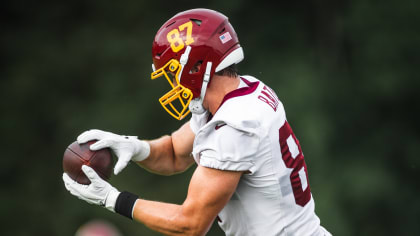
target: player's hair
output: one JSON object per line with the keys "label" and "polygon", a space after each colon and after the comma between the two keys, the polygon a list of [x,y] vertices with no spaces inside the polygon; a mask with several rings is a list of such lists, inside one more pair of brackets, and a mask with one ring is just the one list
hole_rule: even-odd
{"label": "player's hair", "polygon": [[215,73],[216,75],[223,76],[233,77],[234,78],[238,76],[239,75],[239,71],[236,66],[236,64],[232,64],[232,65],[220,71]]}

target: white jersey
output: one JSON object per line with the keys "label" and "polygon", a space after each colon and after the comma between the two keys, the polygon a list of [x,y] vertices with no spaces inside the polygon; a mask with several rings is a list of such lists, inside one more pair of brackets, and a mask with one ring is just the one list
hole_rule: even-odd
{"label": "white jersey", "polygon": [[200,115],[192,115],[190,125],[195,135],[193,151],[194,158],[198,165],[222,170],[239,171],[245,171],[241,178],[236,190],[231,199],[218,215],[219,224],[226,234],[242,236],[251,235],[259,236],[284,235],[330,235],[327,231],[320,226],[320,221],[314,211],[314,204],[309,185],[306,166],[301,148],[286,119],[285,112],[282,104],[272,90],[260,81],[250,76],[242,76],[239,88],[226,95],[221,105],[210,121],[207,113]]}

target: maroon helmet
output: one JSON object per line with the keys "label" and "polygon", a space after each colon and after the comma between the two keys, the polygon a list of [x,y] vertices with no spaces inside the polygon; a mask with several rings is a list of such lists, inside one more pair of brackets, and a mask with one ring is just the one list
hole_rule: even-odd
{"label": "maroon helmet", "polygon": [[[155,37],[152,48],[153,64],[154,71],[151,75],[153,80],[164,75],[173,89],[159,99],[160,102],[167,112],[180,121],[188,114],[190,110],[194,113],[203,113],[202,103],[207,86],[214,73],[220,71],[233,64],[239,63],[244,57],[242,49],[240,45],[236,34],[227,17],[220,13],[209,9],[193,9],[179,13],[170,19],[160,28]],[[174,101],[178,101],[177,105],[173,104]]]}

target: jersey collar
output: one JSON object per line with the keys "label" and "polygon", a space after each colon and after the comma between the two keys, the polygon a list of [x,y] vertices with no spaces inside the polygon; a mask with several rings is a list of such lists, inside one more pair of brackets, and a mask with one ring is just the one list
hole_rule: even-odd
{"label": "jersey collar", "polygon": [[251,82],[246,79],[242,77],[239,78],[248,86],[238,88],[238,89],[232,91],[225,95],[221,103],[215,113],[219,110],[222,105],[228,100],[232,98],[243,96],[253,93],[257,88],[259,84],[259,81]]}

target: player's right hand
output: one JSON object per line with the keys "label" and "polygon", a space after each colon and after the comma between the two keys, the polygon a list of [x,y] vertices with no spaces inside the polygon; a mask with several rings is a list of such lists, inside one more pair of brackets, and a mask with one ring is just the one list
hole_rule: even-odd
{"label": "player's right hand", "polygon": [[150,146],[148,142],[137,139],[138,138],[134,136],[130,136],[118,135],[113,133],[100,130],[96,129],[92,129],[84,132],[78,136],[77,141],[80,144],[85,143],[92,140],[99,140],[90,146],[90,150],[94,151],[105,148],[111,148],[115,154],[117,156],[118,160],[114,168],[114,174],[118,174],[120,172],[126,167],[130,160],[137,161],[141,161],[145,159],[149,156],[150,152]]}
{"label": "player's right hand", "polygon": [[89,185],[84,185],[78,183],[72,179],[65,173],[63,173],[63,180],[65,184],[66,189],[73,195],[89,203],[98,205],[103,206],[109,210],[115,212],[115,207],[116,201],[120,193],[117,189],[110,184],[104,180],[89,166],[83,165],[82,170],[91,182]]}

